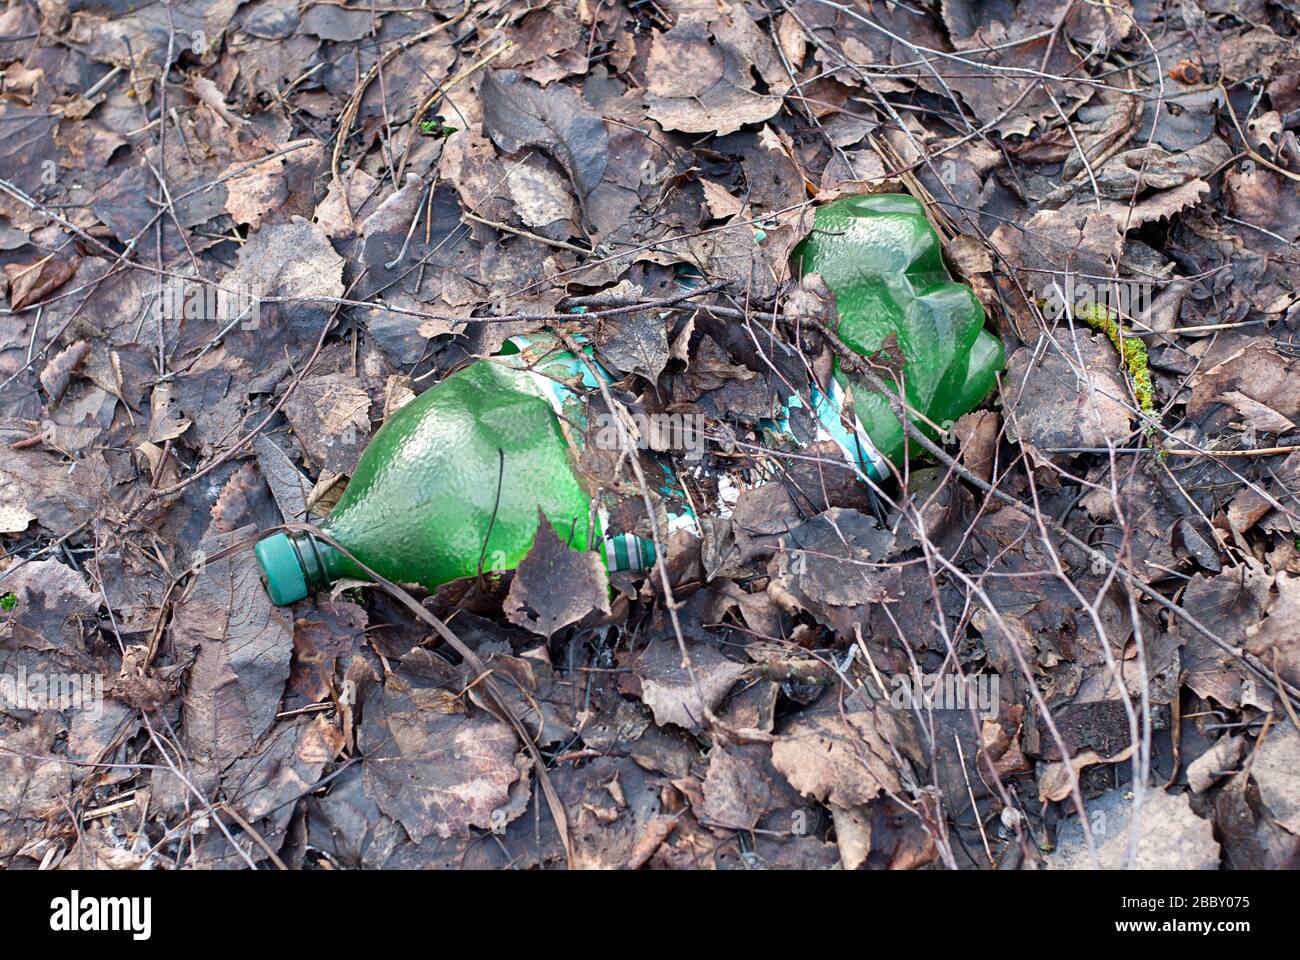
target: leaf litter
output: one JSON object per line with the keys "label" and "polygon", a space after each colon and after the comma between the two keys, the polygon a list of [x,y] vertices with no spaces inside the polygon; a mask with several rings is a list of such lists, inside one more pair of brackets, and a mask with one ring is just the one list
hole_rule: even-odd
{"label": "leaf litter", "polygon": [[[0,694],[0,856],[5,867],[1021,868],[1294,866],[1300,854],[1296,783],[1300,594],[1299,156],[1295,10],[1282,4],[1155,4],[724,2],[308,5],[195,3],[127,10],[93,0],[55,21],[22,0],[0,14],[0,158]],[[548,526],[515,572],[490,569],[425,596],[400,585],[351,583],[284,609],[269,603],[248,552],[258,530],[327,516],[373,432],[404,402],[513,335],[544,327],[584,336],[616,378],[607,400],[625,414],[699,417],[703,452],[670,447],[705,536],[664,538],[656,569],[608,575],[596,556],[567,550]],[[794,447],[765,428],[775,405],[823,380],[836,353],[833,297],[788,262],[819,201],[893,190],[924,200],[952,267],[973,286],[1010,358],[995,393],[900,475],[868,492],[829,444]],[[629,495],[628,529],[650,530],[630,453],[591,451],[582,468]],[[1135,379],[1130,340],[1142,341],[1148,380]]]}

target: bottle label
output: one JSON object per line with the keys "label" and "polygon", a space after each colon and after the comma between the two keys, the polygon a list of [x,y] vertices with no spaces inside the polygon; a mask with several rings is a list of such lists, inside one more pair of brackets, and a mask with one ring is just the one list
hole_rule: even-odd
{"label": "bottle label", "polygon": [[[586,423],[586,403],[577,388],[589,391],[599,389],[598,376],[608,385],[614,379],[590,354],[590,347],[584,348],[585,359],[577,358],[553,337],[543,332],[512,337],[509,342],[519,353],[496,358],[517,365],[527,373],[537,393],[550,404],[568,440],[579,450],[583,448]],[[601,526],[601,549],[609,572],[649,570],[657,557],[653,541],[611,528],[609,513],[603,504],[598,506],[597,516]],[[667,504],[681,504],[685,498],[675,474],[666,464],[656,461],[665,475],[657,490]],[[685,528],[698,537],[701,533],[697,520],[688,507],[679,511],[667,510],[666,535]]]}
{"label": "bottle label", "polygon": [[[888,463],[873,443],[854,412],[851,387],[847,391],[836,377],[832,376],[824,393],[814,381],[810,386],[811,409],[817,430],[814,440],[832,440],[838,445],[846,461],[862,470],[867,477],[876,482],[889,475]],[[797,394],[785,401],[781,418],[766,424],[777,432],[794,437],[790,423],[790,410],[806,406]],[[701,275],[692,267],[683,267],[678,269],[677,278],[679,286],[686,290],[695,289],[702,281]],[[755,241],[761,243],[766,236],[765,231],[755,228]]]}
{"label": "bottle label", "polygon": [[[873,443],[854,411],[851,390],[846,391],[836,377],[832,376],[825,393],[815,383],[810,386],[809,400],[816,430],[814,440],[830,440],[836,443],[847,462],[857,467],[870,479],[877,482],[889,475],[888,463]],[[806,407],[801,397],[796,395],[789,398],[784,405],[781,418],[773,423],[777,431],[791,435],[790,410]]]}
{"label": "bottle label", "polygon": [[[496,358],[525,370],[537,393],[550,404],[568,441],[581,452],[587,423],[585,398],[577,392],[599,390],[598,376],[607,384],[614,380],[592,356],[590,347],[583,347],[584,359],[577,358],[553,336],[543,332],[512,337],[509,342],[518,352]],[[845,460],[874,482],[888,476],[889,466],[864,429],[853,408],[852,387],[846,388],[832,375],[824,391],[815,383],[810,385],[808,403],[796,394],[785,401],[779,417],[763,422],[766,427],[806,445],[791,427],[791,412],[806,408],[811,414],[815,441],[832,440],[839,448]],[[602,503],[596,510],[601,532],[601,550],[609,572],[649,570],[657,559],[653,541],[611,528],[609,512]],[[679,478],[668,464],[655,460],[665,475],[658,489],[667,508],[666,536],[684,529],[701,538],[702,530],[682,490]],[[731,478],[719,475],[720,508],[728,514],[735,497],[728,500],[723,489]],[[766,481],[761,479],[754,483],[740,484],[740,488],[757,486]],[[673,511],[670,505],[679,505],[681,510]]]}

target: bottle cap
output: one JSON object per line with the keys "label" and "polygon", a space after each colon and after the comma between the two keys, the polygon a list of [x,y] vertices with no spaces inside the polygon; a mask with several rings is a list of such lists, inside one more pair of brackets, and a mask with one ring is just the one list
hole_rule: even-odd
{"label": "bottle cap", "polygon": [[306,597],[308,593],[307,581],[296,551],[288,536],[282,531],[257,543],[255,547],[255,556],[262,570],[265,584],[273,602],[279,605],[289,604]]}

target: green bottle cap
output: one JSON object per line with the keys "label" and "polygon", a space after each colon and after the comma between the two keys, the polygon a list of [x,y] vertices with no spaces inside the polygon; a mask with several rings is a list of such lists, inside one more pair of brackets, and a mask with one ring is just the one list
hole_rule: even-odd
{"label": "green bottle cap", "polygon": [[255,556],[262,570],[265,584],[273,602],[279,605],[289,604],[306,597],[309,593],[306,577],[293,544],[285,533],[280,532],[257,543],[255,547]]}

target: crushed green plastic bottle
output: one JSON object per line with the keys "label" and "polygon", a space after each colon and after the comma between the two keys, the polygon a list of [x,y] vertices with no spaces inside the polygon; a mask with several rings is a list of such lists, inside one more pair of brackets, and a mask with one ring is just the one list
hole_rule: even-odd
{"label": "crushed green plastic bottle", "polygon": [[[653,564],[653,545],[631,534],[591,529],[592,499],[573,466],[585,419],[584,404],[572,388],[596,386],[591,370],[603,373],[593,360],[584,364],[545,334],[514,338],[504,354],[473,363],[451,375],[394,413],[367,446],[342,497],[320,528],[368,566],[388,579],[434,588],[457,578],[515,568],[531,547],[543,512],[562,541],[577,549],[599,548],[610,570],[638,570]],[[271,597],[278,604],[291,603],[342,578],[369,579],[359,567],[324,539],[305,533],[278,533],[257,543],[254,551]],[[603,512],[597,504],[596,519],[604,527]],[[670,515],[670,523],[694,518]]]}
{"label": "crushed green plastic bottle", "polygon": [[[793,260],[798,271],[819,273],[836,297],[840,321],[837,332],[844,344],[863,356],[876,355],[892,334],[902,355],[906,402],[921,415],[911,419],[932,439],[987,397],[1005,360],[1002,342],[984,329],[985,312],[969,287],[953,281],[942,262],[940,242],[919,201],[909,195],[879,194],[840,199],[816,209],[812,233],[795,248]],[[884,475],[882,458],[901,468],[905,451],[904,429],[885,396],[841,369],[837,358],[834,369],[833,398],[851,421],[856,416],[856,440],[871,445],[879,456],[869,456],[878,477]],[[891,382],[888,371],[878,371],[885,382]]]}

